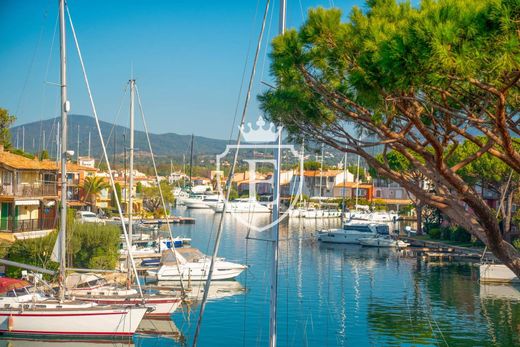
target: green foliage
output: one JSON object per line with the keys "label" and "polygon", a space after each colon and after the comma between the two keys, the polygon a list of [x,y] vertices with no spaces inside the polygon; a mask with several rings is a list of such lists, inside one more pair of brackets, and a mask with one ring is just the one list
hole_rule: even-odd
{"label": "green foliage", "polygon": [[520,239],[515,239],[512,243],[514,247],[518,250],[520,250]]}
{"label": "green foliage", "polygon": [[12,115],[9,114],[8,110],[1,108],[0,109],[0,144],[4,145],[6,149],[10,147],[11,145],[11,135],[9,129],[13,122],[15,121],[16,117]]}
{"label": "green foliage", "polygon": [[40,153],[39,158],[41,160],[49,159],[49,155],[47,150],[44,150]]}
{"label": "green foliage", "polygon": [[304,162],[304,170],[313,171],[319,171],[321,167],[321,163],[316,161],[308,161]]}
{"label": "green foliage", "polygon": [[30,153],[24,152],[23,150],[15,148],[11,148],[9,151],[14,154],[22,156],[29,159],[34,159],[34,155]]}
{"label": "green foliage", "polygon": [[111,206],[116,207],[117,207],[116,199],[116,195],[117,197],[120,203],[121,203],[122,199],[122,192],[121,185],[117,182],[114,184],[115,188],[115,194],[113,190],[112,189],[111,196]]}
{"label": "green foliage", "polygon": [[[154,186],[152,187],[144,187],[142,192],[143,200],[143,206],[145,210],[151,213],[156,217],[164,216],[165,212],[162,203],[159,188],[160,187]],[[160,185],[164,200],[165,204],[172,204],[175,200],[173,193],[173,186],[169,184],[166,180],[160,181]]]}
{"label": "green foliage", "polygon": [[86,198],[91,204],[95,206],[97,196],[104,190],[110,188],[110,184],[103,179],[105,178],[98,176],[89,176],[84,179],[82,187],[85,193]]}
{"label": "green foliage", "polygon": [[437,227],[435,227],[427,230],[428,235],[433,239],[440,239],[441,237],[441,229]]}
{"label": "green foliage", "polygon": [[72,236],[68,244],[68,253],[72,257],[74,267],[101,269],[115,269],[119,256],[120,230],[117,225],[103,225],[91,223],[74,223],[70,229],[68,234]]}
{"label": "green foliage", "polygon": [[[58,267],[57,263],[50,260],[50,258],[58,233],[55,231],[44,237],[24,240],[17,240],[12,244],[7,253],[7,259],[13,261],[45,268],[52,270],[56,270]],[[7,277],[20,278],[22,269],[12,267],[8,267],[6,273]]]}
{"label": "green foliage", "polygon": [[136,187],[136,192],[137,194],[141,194],[143,190],[143,186],[141,182],[137,182]]}
{"label": "green foliage", "polygon": [[231,190],[229,196],[229,200],[231,201],[238,198],[239,197],[236,188],[232,187],[231,186]]}

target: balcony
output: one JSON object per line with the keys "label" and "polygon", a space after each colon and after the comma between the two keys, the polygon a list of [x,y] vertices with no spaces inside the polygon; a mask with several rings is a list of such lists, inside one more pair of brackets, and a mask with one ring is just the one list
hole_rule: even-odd
{"label": "balcony", "polygon": [[47,218],[35,219],[21,220],[11,217],[0,219],[0,231],[7,232],[14,232],[12,233],[35,231],[42,230],[46,230],[55,228],[56,224],[56,218]]}
{"label": "balcony", "polygon": [[35,183],[23,183],[15,185],[8,184],[0,186],[0,195],[4,195],[18,197],[29,197],[52,196],[57,196],[57,186],[56,182],[37,182]]}

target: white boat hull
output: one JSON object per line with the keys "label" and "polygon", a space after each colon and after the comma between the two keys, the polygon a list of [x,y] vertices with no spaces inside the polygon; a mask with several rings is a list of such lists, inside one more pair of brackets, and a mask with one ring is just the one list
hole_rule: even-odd
{"label": "white boat hull", "polygon": [[404,248],[408,246],[409,246],[409,244],[403,241],[399,240],[385,239],[376,237],[374,238],[362,238],[358,240],[361,245],[371,247],[393,248]]}
{"label": "white boat hull", "polygon": [[326,210],[308,210],[304,211],[301,211],[300,214],[305,218],[312,218],[316,219],[323,218],[340,218],[341,216],[341,211],[337,211],[333,210],[332,211]]}
{"label": "white boat hull", "polygon": [[154,310],[147,313],[145,317],[168,317],[175,312],[181,303],[181,299],[178,297],[145,297],[145,299],[138,297],[102,297],[89,296],[85,297],[77,297],[78,300],[97,303],[97,304],[112,305],[136,305],[144,303],[145,306],[153,309]]}
{"label": "white boat hull", "polygon": [[[67,336],[93,336],[108,338],[113,337],[132,336],[135,332],[148,309],[145,307],[109,307],[98,307],[87,309],[49,309],[41,308],[21,310],[13,309],[0,309],[0,333],[4,334],[28,336],[30,335]],[[37,305],[44,305],[44,302]]]}
{"label": "white boat hull", "polygon": [[[148,271],[148,275],[155,277],[160,281],[177,281],[181,280],[188,281],[186,280],[195,281],[207,281],[210,264],[209,260],[202,263],[192,263],[181,265],[179,269],[174,265],[164,265],[160,267],[158,271]],[[215,265],[215,270],[213,273],[212,280],[225,280],[232,279],[240,275],[247,267],[243,265],[233,263],[224,261],[218,261]]]}
{"label": "white boat hull", "polygon": [[481,264],[479,269],[480,275],[480,282],[511,282],[515,281],[515,282],[519,280],[513,271],[509,269],[506,265],[500,264]]}
{"label": "white boat hull", "polygon": [[319,231],[318,238],[319,241],[330,243],[353,244],[360,244],[359,240],[363,238],[374,237],[378,234],[374,233],[358,232],[346,232],[340,228],[335,230],[331,230]]}

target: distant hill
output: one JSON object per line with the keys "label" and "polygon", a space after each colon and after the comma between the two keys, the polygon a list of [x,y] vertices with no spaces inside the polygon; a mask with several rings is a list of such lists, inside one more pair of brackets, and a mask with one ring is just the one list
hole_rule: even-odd
{"label": "distant hill", "polygon": [[[47,149],[51,157],[55,157],[56,149],[56,137],[59,118],[51,119],[24,124],[11,128],[12,143],[16,145],[18,135],[19,148],[22,148],[22,126],[25,130],[25,152],[37,153],[43,148]],[[89,116],[70,114],[68,120],[68,143],[71,150],[77,151],[78,128],[79,124],[79,155],[85,157],[88,153],[88,143],[89,131],[91,135],[91,156],[97,159],[101,158],[102,149],[94,118]],[[153,151],[157,158],[182,159],[184,154],[189,161],[191,135],[181,135],[174,133],[157,134],[149,133]],[[100,126],[110,159],[115,153],[116,157],[122,157],[125,143],[128,147],[129,135],[129,128],[122,126],[100,121]],[[198,136],[194,136],[194,155],[206,155],[215,154],[223,152],[228,141]],[[141,157],[150,157],[145,132],[136,130],[135,135],[136,161]],[[45,147],[41,144],[45,135]],[[112,135],[109,142],[109,136],[112,131]]]}

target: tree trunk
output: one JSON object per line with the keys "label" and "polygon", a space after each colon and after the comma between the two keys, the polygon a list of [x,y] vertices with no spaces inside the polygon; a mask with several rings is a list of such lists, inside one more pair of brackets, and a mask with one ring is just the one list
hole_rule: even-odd
{"label": "tree trunk", "polygon": [[421,235],[423,234],[422,229],[422,213],[423,207],[422,203],[418,202],[415,207],[416,211],[417,228],[417,232],[416,235]]}

